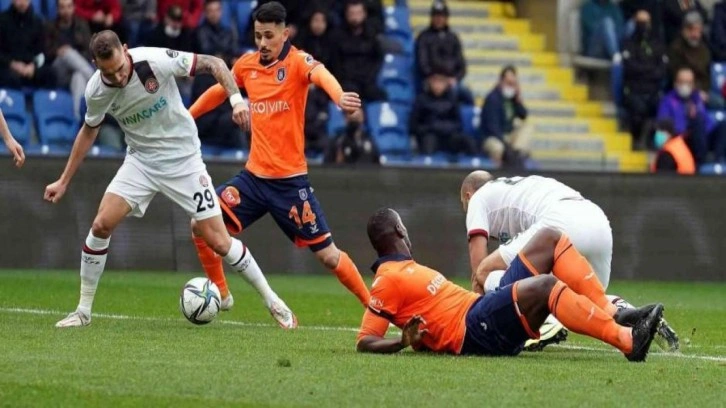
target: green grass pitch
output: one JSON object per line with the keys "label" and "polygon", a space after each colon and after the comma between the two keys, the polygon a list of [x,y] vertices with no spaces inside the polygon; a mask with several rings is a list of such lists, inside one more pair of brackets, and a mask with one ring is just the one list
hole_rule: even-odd
{"label": "green grass pitch", "polygon": [[609,292],[623,296],[635,304],[661,300],[666,306],[666,317],[682,337],[682,354],[663,354],[654,342],[647,364],[632,364],[606,345],[572,334],[565,344],[512,358],[469,358],[417,354],[409,351],[393,356],[364,355],[354,352],[354,341],[363,308],[331,277],[270,276],[271,283],[297,314],[302,328],[288,332],[275,327],[256,294],[238,276],[228,276],[237,305],[210,325],[196,327],[185,321],[178,310],[178,295],[182,285],[193,276],[188,274],[107,271],[103,278],[95,300],[93,325],[79,329],[56,330],[52,325],[76,306],[79,281],[77,272],[0,271],[0,406],[108,406],[180,407],[267,406],[403,407],[454,406],[690,406],[713,407],[726,405],[726,284],[614,282]]}

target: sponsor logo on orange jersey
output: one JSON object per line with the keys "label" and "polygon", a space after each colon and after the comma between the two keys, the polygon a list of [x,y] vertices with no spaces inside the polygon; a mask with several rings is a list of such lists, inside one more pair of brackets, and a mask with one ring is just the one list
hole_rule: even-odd
{"label": "sponsor logo on orange jersey", "polygon": [[290,110],[290,106],[287,101],[281,100],[277,100],[275,101],[270,101],[254,102],[250,104],[250,108],[252,113],[263,114],[271,114],[288,111]]}

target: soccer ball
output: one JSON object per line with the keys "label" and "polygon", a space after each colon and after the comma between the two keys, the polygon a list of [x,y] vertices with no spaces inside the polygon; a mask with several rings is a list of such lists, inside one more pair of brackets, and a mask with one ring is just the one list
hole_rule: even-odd
{"label": "soccer ball", "polygon": [[211,322],[218,314],[220,307],[221,298],[219,290],[215,284],[206,278],[197,277],[192,279],[185,284],[182,290],[179,301],[180,309],[184,316],[192,323],[198,325],[203,325]]}

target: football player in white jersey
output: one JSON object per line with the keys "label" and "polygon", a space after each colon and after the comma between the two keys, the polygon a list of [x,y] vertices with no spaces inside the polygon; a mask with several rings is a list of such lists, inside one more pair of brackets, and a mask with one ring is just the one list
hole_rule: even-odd
{"label": "football player in white jersey", "polygon": [[[613,241],[612,232],[608,218],[599,206],[583,197],[579,192],[554,179],[537,176],[504,178],[494,178],[486,171],[473,171],[462,182],[460,196],[466,217],[473,290],[479,293],[496,288],[504,272],[530,239],[540,230],[547,227],[563,231],[582,255],[586,258],[603,287],[607,289],[610,278]],[[562,341],[566,338],[566,332],[560,323],[550,316],[542,328],[540,340],[527,342],[528,349],[540,349],[551,343]],[[671,349],[678,349],[678,337],[663,319],[658,331]],[[500,241],[499,249],[488,255],[487,244],[489,237]],[[626,301],[619,305],[628,305]]]}
{"label": "football player in white jersey", "polygon": [[233,120],[244,128],[249,128],[249,108],[242,98],[231,73],[222,60],[216,57],[156,48],[126,48],[114,32],[106,30],[92,36],[90,50],[98,69],[88,83],[85,94],[87,109],[84,123],[77,136],[66,167],[59,179],[46,187],[44,199],[56,204],[64,195],[68,185],[97,136],[106,113],[115,118],[124,132],[128,147],[125,160],[106,190],[82,251],[80,272],[81,278],[80,300],[76,310],[57,323],[55,327],[72,327],[89,325],[91,321],[91,309],[97,286],[105,266],[110,238],[114,230],[126,216],[142,217],[154,196],[161,193],[180,206],[196,221],[197,231],[215,251],[257,289],[273,316],[282,327],[295,327],[294,315],[270,287],[248,248],[238,240],[230,237],[224,224],[212,181],[202,160],[196,125],[182,102],[175,78],[211,73],[225,89],[233,110]]}

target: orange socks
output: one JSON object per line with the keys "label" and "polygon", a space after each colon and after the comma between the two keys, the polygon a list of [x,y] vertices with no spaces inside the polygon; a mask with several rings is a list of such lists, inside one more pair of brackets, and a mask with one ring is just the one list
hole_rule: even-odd
{"label": "orange socks", "polygon": [[554,256],[553,275],[568,286],[575,292],[585,296],[601,309],[613,317],[617,310],[613,304],[609,302],[605,294],[605,290],[588,261],[582,256],[572,244],[567,236],[563,234],[558,243],[555,249]]}
{"label": "orange socks", "polygon": [[194,236],[193,240],[196,247],[198,256],[206,275],[212,282],[216,284],[220,291],[222,298],[226,298],[229,294],[229,290],[227,284],[223,265],[222,258],[213,251],[201,237]]}
{"label": "orange socks", "polygon": [[549,297],[548,305],[551,312],[564,326],[575,332],[599,339],[619,349],[624,353],[632,352],[633,342],[631,329],[617,325],[611,316],[598,307],[585,296],[577,294],[560,280],[554,287]]}
{"label": "orange socks", "polygon": [[366,307],[368,306],[370,298],[370,294],[357,268],[350,258],[347,253],[341,250],[339,260],[338,266],[334,269],[332,271],[343,285],[359,299],[362,304]]}

